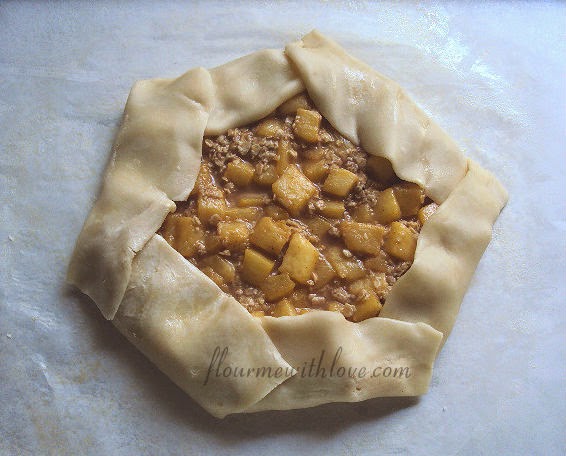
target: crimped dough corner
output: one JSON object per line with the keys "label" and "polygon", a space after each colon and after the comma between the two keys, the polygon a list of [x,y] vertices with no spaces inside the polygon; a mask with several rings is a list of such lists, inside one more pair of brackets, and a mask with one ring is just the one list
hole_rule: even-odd
{"label": "crimped dough corner", "polygon": [[[137,82],[131,90],[101,192],[79,236],[69,265],[68,280],[93,299],[106,319],[111,320],[121,332],[178,385],[214,416],[262,410],[303,408],[329,402],[353,402],[381,396],[413,396],[427,393],[436,354],[450,332],[475,268],[491,238],[492,226],[508,198],[505,190],[493,175],[465,157],[450,137],[419,109],[398,85],[351,56],[332,41],[315,31],[282,50],[263,50],[210,70],[196,68],[175,79],[156,79]],[[209,278],[155,234],[168,213],[175,209],[175,201],[186,199],[193,188],[200,164],[203,135],[216,135],[263,118],[288,99],[306,90],[320,112],[341,134],[371,154],[389,158],[399,178],[419,184],[440,207],[421,230],[413,265],[394,285],[379,316],[354,324],[335,312],[319,311],[291,317],[253,317],[232,297],[222,292]]]}

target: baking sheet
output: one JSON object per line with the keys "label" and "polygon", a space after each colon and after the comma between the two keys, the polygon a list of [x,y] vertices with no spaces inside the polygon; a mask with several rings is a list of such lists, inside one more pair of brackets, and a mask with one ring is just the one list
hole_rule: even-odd
{"label": "baking sheet", "polygon": [[[559,3],[453,3],[425,5],[419,3],[303,2],[205,2],[201,3],[101,2],[4,2],[0,4],[0,241],[0,454],[116,454],[283,454],[291,452],[326,454],[560,454],[566,453],[565,316],[566,287],[565,114],[566,7]],[[453,331],[436,364],[430,392],[422,398],[378,399],[358,404],[333,404],[306,410],[231,416],[221,422],[209,416],[140,354],[101,315],[90,300],[64,284],[65,271],[74,242],[99,189],[100,179],[130,86],[136,79],[177,75],[195,66],[211,67],[264,47],[280,48],[316,27],[352,53],[402,84],[419,104],[460,143],[466,154],[497,175],[510,192],[510,200],[495,227],[494,238],[478,268]]]}

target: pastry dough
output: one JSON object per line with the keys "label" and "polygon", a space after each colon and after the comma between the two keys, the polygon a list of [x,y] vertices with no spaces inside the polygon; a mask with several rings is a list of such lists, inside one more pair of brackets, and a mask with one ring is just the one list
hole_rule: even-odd
{"label": "pastry dough", "polygon": [[[380,396],[422,395],[427,391],[437,350],[449,334],[473,272],[490,239],[493,224],[507,200],[507,192],[492,175],[464,157],[452,140],[408,98],[397,84],[345,53],[337,44],[315,31],[285,49],[260,51],[211,70],[196,68],[175,79],[157,79],[138,82],[132,88],[105,176],[102,191],[79,236],[69,267],[68,279],[94,300],[104,316],[194,399],[215,416],[260,410],[301,408],[334,401],[357,401]],[[200,163],[203,135],[213,135],[259,120],[305,89],[325,118],[344,136],[371,154],[389,158],[398,177],[419,184],[440,207],[421,229],[413,266],[393,286],[379,317],[352,324],[335,312],[319,311],[291,317],[254,317],[156,234],[167,214],[175,209],[175,200],[185,200],[194,186]]]}

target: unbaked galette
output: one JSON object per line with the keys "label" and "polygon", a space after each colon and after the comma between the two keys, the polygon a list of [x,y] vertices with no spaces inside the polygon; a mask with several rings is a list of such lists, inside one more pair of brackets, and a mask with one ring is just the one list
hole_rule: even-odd
{"label": "unbaked galette", "polygon": [[78,238],[67,278],[89,296],[124,335],[211,414],[221,417],[232,413],[308,407],[334,401],[359,401],[374,397],[420,395],[427,391],[435,357],[450,331],[473,272],[490,239],[492,227],[508,196],[494,176],[463,156],[453,141],[407,97],[398,85],[344,52],[337,44],[315,31],[281,51],[263,50],[211,70],[196,68],[175,79],[158,79],[136,82],[130,94],[101,193]]}

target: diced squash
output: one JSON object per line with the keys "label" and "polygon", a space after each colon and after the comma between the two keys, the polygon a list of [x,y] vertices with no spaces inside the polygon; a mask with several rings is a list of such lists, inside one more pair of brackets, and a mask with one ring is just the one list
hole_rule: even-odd
{"label": "diced squash", "polygon": [[248,247],[244,252],[244,256],[240,273],[243,280],[251,284],[259,287],[271,272],[274,266],[274,262],[262,254]]}
{"label": "diced squash", "polygon": [[380,252],[384,234],[386,230],[383,226],[375,224],[361,223],[347,221],[343,221],[340,225],[340,232],[348,249],[354,252],[363,254],[376,255]]}
{"label": "diced squash", "polygon": [[309,301],[308,297],[309,293],[305,288],[295,288],[288,298],[295,308],[302,308],[308,305]]}
{"label": "diced squash", "polygon": [[319,210],[322,215],[329,218],[341,218],[344,216],[345,208],[343,201],[323,200],[323,203]]}
{"label": "diced squash", "polygon": [[295,153],[288,141],[283,140],[279,142],[277,153],[277,158],[276,171],[278,176],[281,176],[290,164]]}
{"label": "diced squash", "polygon": [[219,255],[214,255],[203,258],[200,263],[205,266],[209,267],[213,269],[215,273],[219,274],[227,282],[232,282],[235,278],[235,272],[236,274],[235,266],[227,259]]}
{"label": "diced squash", "polygon": [[226,213],[227,207],[226,202],[224,198],[215,198],[207,196],[208,195],[200,194],[197,200],[197,213],[198,217],[203,225],[211,224],[211,220],[214,215],[218,215],[218,220],[224,218]]}
{"label": "diced squash", "polygon": [[302,315],[308,313],[312,311],[312,309],[308,308],[296,308],[297,315]]}
{"label": "diced squash", "polygon": [[255,183],[261,186],[265,186],[270,187],[277,180],[278,176],[275,165],[271,163],[267,164],[260,164],[256,165],[254,177],[253,179]]}
{"label": "diced squash", "polygon": [[406,226],[399,222],[393,222],[390,227],[389,231],[384,238],[384,250],[392,256],[403,261],[412,261],[414,257],[417,241],[415,234]]}
{"label": "diced squash", "polygon": [[319,216],[314,216],[314,217],[306,219],[304,221],[308,228],[311,233],[320,238],[327,234],[327,233],[333,225],[329,221]]}
{"label": "diced squash", "polygon": [[418,213],[418,219],[421,225],[423,225],[430,217],[430,216],[434,214],[438,208],[438,204],[432,203],[421,208]]}
{"label": "diced squash", "polygon": [[373,288],[378,296],[384,296],[388,293],[390,289],[390,285],[388,283],[386,279],[386,273],[379,273],[377,274],[371,274],[370,278]]}
{"label": "diced squash", "polygon": [[231,251],[242,251],[248,246],[250,234],[250,229],[246,223],[242,221],[232,221],[228,222],[219,222],[217,226],[218,234],[225,248]]}
{"label": "diced squash", "polygon": [[227,165],[224,173],[224,177],[239,187],[244,187],[250,184],[253,178],[255,171],[255,169],[253,165],[238,158],[236,158]]}
{"label": "diced squash", "polygon": [[304,208],[312,196],[316,193],[317,189],[315,185],[307,178],[302,173],[296,166],[290,165],[271,187],[278,201],[293,215],[298,215]]}
{"label": "diced squash", "polygon": [[369,270],[381,273],[386,273],[391,269],[392,265],[388,259],[386,254],[381,251],[378,255],[364,260],[363,262],[365,267]]}
{"label": "diced squash", "polygon": [[423,189],[416,184],[408,182],[394,186],[393,189],[395,196],[400,208],[402,217],[410,217],[416,215],[423,204],[425,196]]}
{"label": "diced squash", "polygon": [[276,301],[283,298],[292,292],[295,287],[295,283],[286,272],[282,274],[272,275],[266,278],[260,288],[263,292],[267,301]]}
{"label": "diced squash", "polygon": [[345,197],[352,189],[358,181],[357,175],[343,168],[335,168],[330,171],[322,187],[323,191],[330,194],[341,197]]}
{"label": "diced squash", "polygon": [[375,293],[370,293],[370,296],[356,303],[356,309],[352,317],[353,322],[358,322],[374,317],[378,315],[382,308],[381,303]]}
{"label": "diced squash", "polygon": [[204,239],[206,254],[209,255],[214,254],[224,249],[224,247],[220,238],[217,234],[206,232]]}
{"label": "diced squash", "polygon": [[353,280],[358,279],[364,276],[366,272],[363,266],[359,260],[353,256],[349,257],[346,256],[341,248],[337,246],[329,246],[324,253],[326,258],[341,279]]}
{"label": "diced squash", "polygon": [[275,220],[284,220],[288,219],[290,215],[289,214],[286,210],[276,204],[269,204],[271,205],[266,206],[264,210],[264,214],[269,217],[270,217]]}
{"label": "diced squash", "polygon": [[272,314],[274,317],[293,316],[297,315],[296,309],[289,299],[283,299],[276,304]]}
{"label": "diced squash", "polygon": [[225,283],[222,277],[217,273],[209,266],[206,266],[201,269],[203,273],[204,273],[215,282],[215,284],[219,286],[220,287],[224,285]]}
{"label": "diced squash", "polygon": [[243,207],[264,206],[270,203],[270,197],[265,193],[245,193],[238,196],[236,203],[237,207]]}
{"label": "diced squash", "polygon": [[370,156],[367,161],[366,168],[368,174],[381,184],[385,186],[389,186],[396,181],[397,177],[389,160],[383,157],[374,156]]}
{"label": "diced squash", "polygon": [[258,136],[267,137],[278,137],[284,135],[284,124],[281,120],[274,118],[268,118],[257,125],[255,132]]}
{"label": "diced squash", "polygon": [[348,287],[349,292],[357,296],[361,299],[368,294],[376,293],[378,295],[384,295],[389,290],[389,286],[386,280],[386,276],[383,272],[378,274],[371,274],[363,278],[351,282]]}
{"label": "diced squash", "polygon": [[323,158],[318,160],[308,160],[303,162],[301,166],[303,172],[307,178],[314,182],[319,182],[326,177],[329,171],[329,166]]}
{"label": "diced squash", "polygon": [[352,216],[358,222],[363,223],[367,223],[374,222],[376,218],[373,208],[367,203],[362,203],[354,208]]}
{"label": "diced squash", "polygon": [[257,311],[252,311],[251,314],[254,317],[259,317],[257,318],[263,317],[265,316],[265,312],[261,310],[255,310]]}
{"label": "diced squash", "polygon": [[175,237],[176,223],[175,219],[179,217],[179,214],[175,213],[171,213],[167,215],[167,216],[164,222],[163,226],[161,230],[161,235],[174,249],[174,241]]}
{"label": "diced squash", "polygon": [[388,188],[378,194],[377,201],[374,209],[377,221],[382,224],[388,224],[393,221],[398,220],[401,216],[401,211],[392,188]]}
{"label": "diced squash", "polygon": [[278,108],[278,112],[284,115],[295,115],[299,108],[306,109],[310,109],[310,103],[308,97],[304,92],[292,98],[284,103]]}
{"label": "diced squash", "polygon": [[366,276],[360,279],[356,280],[352,282],[348,285],[348,291],[353,294],[357,296],[361,296],[361,295],[370,293],[375,292],[371,278]]}
{"label": "diced squash", "polygon": [[242,220],[250,222],[256,221],[260,219],[263,213],[262,208],[256,207],[231,207],[226,209],[225,209],[223,218],[227,220]]}
{"label": "diced squash", "polygon": [[216,187],[214,181],[210,167],[209,163],[203,162],[200,167],[195,184],[192,191],[191,190],[191,195],[209,194],[211,193],[206,191]]}
{"label": "diced squash", "polygon": [[293,126],[294,132],[296,136],[306,142],[315,143],[319,141],[319,130],[322,117],[317,111],[298,108]]}
{"label": "diced squash", "polygon": [[286,272],[296,281],[303,284],[310,280],[319,257],[319,252],[308,240],[299,233],[295,233],[292,237],[279,269],[282,272]]}
{"label": "diced squash", "polygon": [[303,155],[306,160],[315,162],[321,160],[326,157],[326,149],[317,145],[308,149],[303,152]]}
{"label": "diced squash", "polygon": [[315,267],[313,275],[314,284],[314,288],[318,289],[331,282],[337,276],[336,272],[331,265],[326,259],[323,255],[320,255]]}
{"label": "diced squash", "polygon": [[282,222],[278,222],[269,217],[262,217],[258,222],[254,228],[250,238],[251,243],[271,254],[278,255],[286,244],[292,233],[290,228]]}
{"label": "diced squash", "polygon": [[193,257],[197,252],[197,243],[204,241],[204,234],[192,217],[179,216],[175,218],[175,229],[174,248],[182,255],[186,257]]}
{"label": "diced squash", "polygon": [[351,305],[346,305],[336,301],[328,301],[327,304],[327,310],[339,313],[346,317],[350,317],[353,314]]}

